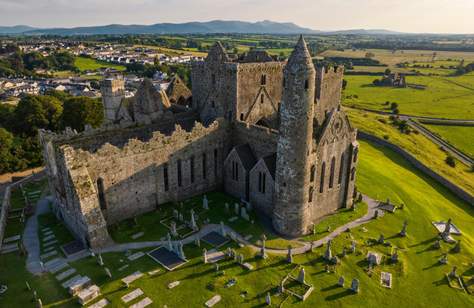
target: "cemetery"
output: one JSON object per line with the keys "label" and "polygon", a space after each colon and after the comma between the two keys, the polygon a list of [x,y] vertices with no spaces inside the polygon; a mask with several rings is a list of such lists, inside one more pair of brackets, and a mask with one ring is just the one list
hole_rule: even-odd
{"label": "cemetery", "polygon": [[[337,305],[363,306],[382,302],[367,295],[376,293],[383,297],[386,306],[393,307],[416,301],[421,306],[433,302],[427,297],[417,295],[423,291],[416,287],[422,284],[439,303],[461,307],[473,302],[474,274],[471,230],[467,227],[473,210],[463,204],[461,215],[457,207],[439,203],[440,210],[429,207],[435,214],[424,211],[402,185],[396,191],[403,194],[401,201],[393,191],[387,190],[382,201],[365,198],[354,210],[342,211],[323,220],[320,227],[316,225],[314,234],[295,239],[282,238],[271,231],[257,213],[246,204],[219,192],[212,192],[189,199],[181,203],[165,205],[152,212],[111,227],[115,243],[107,249],[92,251],[83,246],[52,213],[46,212],[37,216],[37,231],[39,250],[39,275],[31,275],[25,265],[28,261],[20,256],[21,251],[0,255],[0,304],[22,302],[24,306],[51,307],[129,307],[162,306],[175,307],[198,306],[212,307],[237,306],[247,307],[263,305],[276,307],[297,306],[305,307]],[[14,271],[7,267],[15,267],[15,274],[21,281],[3,278]],[[359,183],[364,192],[367,179],[362,176]],[[387,208],[387,204],[396,205],[397,211]],[[362,168],[367,168],[368,161],[362,160]],[[404,172],[399,165],[394,165],[398,172]],[[414,184],[417,178],[407,174]],[[21,293],[21,300],[11,295]],[[422,271],[426,277],[416,278]],[[436,192],[430,191],[430,196],[436,196]]]}

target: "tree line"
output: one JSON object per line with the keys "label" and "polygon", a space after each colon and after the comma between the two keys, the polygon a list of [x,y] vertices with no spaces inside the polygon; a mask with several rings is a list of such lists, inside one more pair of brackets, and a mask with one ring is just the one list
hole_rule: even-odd
{"label": "tree line", "polygon": [[57,132],[64,130],[67,126],[82,132],[86,124],[96,127],[101,126],[103,119],[103,106],[101,100],[84,97],[73,97],[66,93],[55,91],[49,91],[43,95],[28,95],[23,97],[16,106],[8,104],[0,104],[0,174],[8,172],[14,172],[42,165],[42,155],[38,137],[38,129],[45,129]]}

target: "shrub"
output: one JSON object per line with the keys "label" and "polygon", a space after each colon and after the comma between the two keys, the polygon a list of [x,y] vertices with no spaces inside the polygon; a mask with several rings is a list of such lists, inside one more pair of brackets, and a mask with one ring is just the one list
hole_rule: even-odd
{"label": "shrub", "polygon": [[384,124],[388,123],[387,122],[386,119],[382,118],[379,118],[378,121]]}
{"label": "shrub", "polygon": [[385,140],[389,140],[390,136],[389,138],[389,135],[384,135],[383,138]]}
{"label": "shrub", "polygon": [[456,166],[456,162],[453,156],[449,155],[448,155],[445,160],[446,163],[450,166],[454,168]]}
{"label": "shrub", "polygon": [[398,109],[398,103],[392,102],[390,106],[390,109],[393,110]]}
{"label": "shrub", "polygon": [[399,114],[399,109],[397,108],[393,109],[392,108],[392,113],[395,114]]}

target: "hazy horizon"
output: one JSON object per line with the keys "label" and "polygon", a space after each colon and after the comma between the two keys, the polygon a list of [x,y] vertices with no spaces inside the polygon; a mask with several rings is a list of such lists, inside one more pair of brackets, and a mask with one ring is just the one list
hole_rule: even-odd
{"label": "hazy horizon", "polygon": [[474,33],[474,19],[470,16],[474,9],[474,0],[402,0],[391,2],[376,0],[269,0],[265,1],[237,0],[230,2],[211,0],[194,1],[190,0],[134,0],[133,2],[124,0],[84,0],[80,1],[64,0],[0,0],[0,26],[28,25],[39,28],[93,26],[112,24],[152,24],[165,22],[178,23],[196,21],[225,20],[256,21],[269,20],[279,22],[291,22],[303,27],[324,31],[354,29],[383,29],[402,32],[417,33],[439,33],[468,34]]}

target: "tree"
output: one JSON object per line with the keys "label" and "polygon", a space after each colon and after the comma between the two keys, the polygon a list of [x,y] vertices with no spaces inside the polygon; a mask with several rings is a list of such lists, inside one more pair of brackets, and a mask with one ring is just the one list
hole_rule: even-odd
{"label": "tree", "polygon": [[448,155],[445,160],[446,163],[450,166],[454,168],[456,166],[456,162],[453,156],[449,155]]}
{"label": "tree", "polygon": [[394,102],[392,102],[390,106],[390,108],[391,110],[398,109],[398,103]]}
{"label": "tree", "polygon": [[347,86],[348,83],[346,79],[343,79],[342,84],[342,89],[345,90]]}
{"label": "tree", "polygon": [[36,136],[38,129],[47,129],[53,131],[59,129],[60,120],[63,109],[61,102],[57,98],[50,96],[36,96],[28,95],[21,99],[16,108],[14,113],[15,123],[15,132],[24,136]]}
{"label": "tree", "polygon": [[69,99],[64,102],[64,109],[61,120],[62,128],[70,127],[79,131],[84,130],[86,124],[90,125],[93,127],[98,127],[102,124],[103,120],[103,106],[102,102],[98,100],[85,97],[74,97]]}
{"label": "tree", "polygon": [[391,74],[391,70],[388,68],[387,68],[384,73],[386,75],[390,75]]}
{"label": "tree", "polygon": [[11,171],[11,165],[14,158],[11,152],[13,145],[14,138],[12,134],[5,129],[4,128],[0,128],[0,174],[2,174]]}

